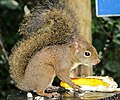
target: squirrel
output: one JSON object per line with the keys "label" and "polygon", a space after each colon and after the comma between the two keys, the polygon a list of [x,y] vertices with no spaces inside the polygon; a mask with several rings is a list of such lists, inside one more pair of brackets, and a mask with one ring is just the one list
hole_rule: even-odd
{"label": "squirrel", "polygon": [[38,7],[39,8],[35,8],[29,16],[25,17],[20,27],[19,32],[24,36],[22,40],[15,45],[12,50],[12,52],[9,58],[10,71],[10,75],[11,77],[15,82],[17,87],[23,91],[27,91],[36,90],[37,94],[43,96],[53,96],[53,94],[49,94],[44,92],[47,87],[51,86],[53,80],[56,75],[57,75],[59,79],[69,84],[73,89],[77,89],[81,91],[78,85],[74,84],[71,80],[69,76],[70,72],[79,65],[81,64],[90,65],[96,65],[100,61],[96,50],[92,45],[84,40],[83,37],[78,34],[79,30],[76,23],[75,18],[70,12],[64,9],[63,9],[52,7],[48,9],[42,9]]}

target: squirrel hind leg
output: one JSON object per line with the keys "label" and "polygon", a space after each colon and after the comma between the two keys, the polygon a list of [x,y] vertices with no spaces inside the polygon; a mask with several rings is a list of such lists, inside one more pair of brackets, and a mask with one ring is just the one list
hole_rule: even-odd
{"label": "squirrel hind leg", "polygon": [[[45,93],[46,88],[51,87],[53,86],[50,84],[48,86],[48,83],[44,81],[46,80],[47,81],[45,78],[43,83],[45,83],[41,85],[40,83],[37,87],[36,92],[36,93],[41,96],[46,97],[52,98],[53,96],[53,94],[51,93]],[[50,81],[50,83],[51,83],[51,82]]]}
{"label": "squirrel hind leg", "polygon": [[[43,68],[46,68],[46,70],[44,70],[44,77],[39,78],[38,81],[36,89],[36,93],[41,96],[49,97],[51,97],[49,98],[54,97],[52,93],[45,93],[45,91],[48,87],[52,87],[52,83],[54,79],[55,75],[54,68],[49,65],[46,65],[45,67],[45,64]],[[48,74],[45,74],[46,73]]]}
{"label": "squirrel hind leg", "polygon": [[58,93],[45,93],[42,91],[37,90],[36,93],[41,96],[51,98],[56,98],[60,97],[60,94]]}
{"label": "squirrel hind leg", "polygon": [[52,98],[52,94],[50,93],[44,93],[44,91],[42,90],[37,89],[36,92],[37,94],[41,96],[46,97]]}

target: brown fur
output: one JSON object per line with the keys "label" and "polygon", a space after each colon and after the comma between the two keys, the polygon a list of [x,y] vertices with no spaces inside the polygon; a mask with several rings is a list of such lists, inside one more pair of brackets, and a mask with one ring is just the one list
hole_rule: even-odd
{"label": "brown fur", "polygon": [[[11,68],[10,66],[11,77],[16,81],[17,85],[17,87],[25,91],[33,90],[37,90],[37,93],[41,95],[47,95],[43,93],[45,92],[44,91],[51,83],[56,75],[63,81],[68,83],[69,85],[75,89],[75,88],[79,88],[70,80],[69,75],[70,72],[73,68],[74,70],[73,65],[76,63],[82,64],[93,65],[97,64],[99,61],[98,55],[95,49],[92,45],[81,39],[77,39],[82,37],[75,37],[73,41],[66,44],[61,45],[47,46],[34,54],[31,59],[28,60],[30,61],[25,62],[26,58],[29,58],[26,56],[30,56],[29,54],[35,50],[31,48],[35,48],[38,49],[38,48],[41,43],[37,43],[38,45],[31,45],[35,43],[32,41],[35,40],[37,41],[36,38],[35,38],[32,40],[26,41],[23,42],[16,50],[13,54],[11,58],[10,62]],[[84,54],[86,50],[91,52],[91,56],[89,57],[85,57]],[[75,44],[76,42],[80,45],[76,48]],[[23,65],[24,66],[26,66],[26,68],[24,67],[24,71],[23,69]],[[79,51],[77,53],[76,49]],[[29,45],[31,46],[26,46]]]}
{"label": "brown fur", "polygon": [[16,81],[20,81],[24,74],[25,67],[27,66],[29,60],[32,56],[33,55],[38,51],[46,46],[51,45],[58,45],[66,43],[71,41],[74,33],[75,34],[78,32],[76,31],[75,30],[75,26],[71,16],[68,14],[66,14],[66,11],[58,9],[53,8],[55,9],[44,10],[44,12],[42,13],[38,11],[41,10],[36,8],[32,14],[28,17],[27,16],[21,25],[20,30],[20,34],[24,35],[26,38],[21,41],[15,45],[12,51],[12,53],[9,58],[10,58],[9,61],[11,67],[10,68],[11,77]]}
{"label": "brown fur", "polygon": [[[55,34],[59,34],[58,36],[62,38],[64,40],[65,38],[63,36],[67,36],[72,34],[76,32],[76,33],[78,32],[77,29],[76,25],[77,23],[75,17],[69,12],[64,9],[56,8],[46,9],[42,10],[39,8],[35,8],[37,9],[34,9],[30,15],[25,17],[22,23],[21,24],[19,31],[19,34],[21,34],[25,36],[26,37],[28,37],[35,34],[41,34],[46,33],[51,34],[52,32],[53,36]],[[59,36],[60,34],[61,36]]]}
{"label": "brown fur", "polygon": [[[10,70],[10,74],[12,79],[17,83],[17,87],[25,91],[33,90],[37,90],[37,93],[41,95],[47,96],[48,95],[44,93],[44,91],[51,83],[55,75],[57,75],[61,80],[66,82],[72,87],[75,89],[79,87],[76,85],[70,80],[69,75],[70,71],[72,70],[75,63],[93,65],[98,63],[99,62],[98,55],[96,51],[92,45],[83,40],[81,36],[78,35],[79,29],[77,29],[77,25],[74,18],[68,12],[64,10],[53,8],[55,9],[49,9],[42,12],[37,9],[29,17],[24,20],[20,28],[20,34],[24,35],[26,37],[14,47],[12,53],[9,58]],[[84,57],[84,54],[86,50],[90,51],[92,53],[91,57]],[[79,44],[77,48],[76,47],[76,43],[78,43]]]}

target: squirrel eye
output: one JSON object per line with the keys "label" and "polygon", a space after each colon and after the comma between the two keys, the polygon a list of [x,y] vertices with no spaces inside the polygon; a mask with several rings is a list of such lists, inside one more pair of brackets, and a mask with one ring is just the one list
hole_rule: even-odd
{"label": "squirrel eye", "polygon": [[91,52],[89,51],[85,51],[84,56],[86,57],[90,57],[91,56]]}

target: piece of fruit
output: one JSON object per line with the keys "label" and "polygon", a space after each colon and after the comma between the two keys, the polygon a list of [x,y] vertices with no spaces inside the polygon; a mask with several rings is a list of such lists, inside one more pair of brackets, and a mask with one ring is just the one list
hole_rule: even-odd
{"label": "piece of fruit", "polygon": [[[117,84],[113,79],[112,77],[107,77],[109,76],[104,77],[100,76],[88,76],[90,77],[80,78],[72,78],[72,81],[76,84],[80,86],[82,90],[97,91],[111,92],[117,89],[118,85]],[[59,84],[63,87],[67,88],[68,89],[72,89],[69,85],[64,82],[62,82]]]}

